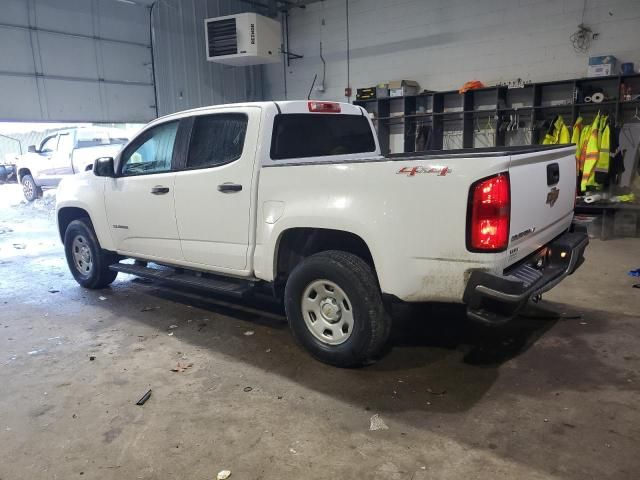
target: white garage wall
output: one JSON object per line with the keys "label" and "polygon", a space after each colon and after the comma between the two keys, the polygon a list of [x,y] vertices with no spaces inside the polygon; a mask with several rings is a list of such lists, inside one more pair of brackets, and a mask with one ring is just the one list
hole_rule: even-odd
{"label": "white garage wall", "polygon": [[[422,88],[445,90],[456,88],[468,80],[477,79],[489,84],[518,79],[541,81],[585,76],[588,55],[613,54],[623,61],[631,61],[640,67],[640,2],[636,0],[422,0],[349,0],[350,83],[354,89],[394,79],[411,79],[419,81]],[[304,55],[303,59],[292,61],[286,75],[287,95],[288,99],[306,98],[314,73],[322,78],[322,66],[319,56],[319,42],[323,43],[324,56],[327,63],[325,92],[313,92],[313,98],[344,100],[344,89],[347,85],[347,65],[346,0],[328,0],[291,11],[289,30],[291,51]],[[584,22],[600,34],[588,54],[575,53],[569,38],[581,21],[585,3]],[[283,66],[267,66],[265,70],[265,94],[267,98],[285,99]]]}
{"label": "white garage wall", "polygon": [[146,8],[110,0],[2,0],[0,12],[0,120],[50,121],[141,122],[155,117],[153,88],[150,65],[148,14]]}

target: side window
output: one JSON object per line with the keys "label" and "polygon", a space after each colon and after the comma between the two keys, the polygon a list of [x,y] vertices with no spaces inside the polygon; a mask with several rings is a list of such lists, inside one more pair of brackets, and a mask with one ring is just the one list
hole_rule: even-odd
{"label": "side window", "polygon": [[122,175],[134,175],[164,172],[171,170],[171,164],[175,140],[178,127],[178,121],[173,121],[152,128],[146,131],[137,138],[127,149],[122,156],[122,166],[121,171]]}
{"label": "side window", "polygon": [[41,143],[40,153],[49,153],[53,152],[57,150],[58,140],[58,135],[54,135],[44,140],[42,144]]}
{"label": "side window", "polygon": [[238,113],[204,115],[195,117],[187,160],[187,168],[202,168],[225,164],[234,161],[241,157],[243,149],[248,120],[247,115]]}

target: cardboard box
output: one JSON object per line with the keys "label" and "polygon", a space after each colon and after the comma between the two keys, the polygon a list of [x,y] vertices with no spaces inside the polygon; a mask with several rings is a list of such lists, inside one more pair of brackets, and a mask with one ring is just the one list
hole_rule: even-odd
{"label": "cardboard box", "polygon": [[617,66],[618,62],[616,57],[612,55],[606,55],[604,56],[595,56],[589,57],[589,60],[587,74],[588,77],[597,77],[615,75],[618,73]]}
{"label": "cardboard box", "polygon": [[589,66],[604,65],[610,64],[615,66],[617,63],[617,58],[612,55],[607,55],[603,56],[593,56],[589,57]]}
{"label": "cardboard box", "polygon": [[600,77],[614,75],[616,74],[613,65],[609,64],[604,64],[602,65],[589,65],[587,72],[587,77]]}
{"label": "cardboard box", "polygon": [[375,87],[359,88],[356,91],[356,100],[371,100],[376,99],[385,98],[389,96],[389,90],[385,84],[381,84]]}
{"label": "cardboard box", "polygon": [[416,81],[406,80],[398,80],[389,82],[389,97],[399,97],[413,95],[417,95],[419,90],[419,85]]}

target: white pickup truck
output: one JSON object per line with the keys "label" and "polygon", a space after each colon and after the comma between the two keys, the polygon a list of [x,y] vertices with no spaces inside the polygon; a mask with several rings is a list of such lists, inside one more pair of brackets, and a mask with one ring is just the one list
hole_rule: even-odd
{"label": "white pickup truck", "polygon": [[87,288],[104,288],[121,272],[238,297],[264,287],[283,300],[293,336],[319,360],[344,367],[366,363],[382,350],[390,331],[389,301],[465,303],[469,317],[495,326],[512,319],[527,302],[554,286],[581,265],[588,236],[570,232],[574,206],[576,175],[573,147],[526,147],[381,156],[372,122],[362,108],[349,104],[314,101],[282,101],[215,106],[176,113],[153,121],[114,158],[99,158],[92,171],[63,180],[57,194],[57,220],[70,270],[78,283]]}
{"label": "white pickup truck", "polygon": [[17,175],[17,181],[22,184],[24,196],[30,202],[41,196],[43,188],[56,187],[64,176],[72,175],[92,168],[95,160],[100,157],[109,156],[115,156],[122,147],[128,140],[128,135],[124,130],[120,129],[100,127],[78,127],[58,131],[45,137],[38,147],[30,145],[26,154],[17,157],[15,168]]}

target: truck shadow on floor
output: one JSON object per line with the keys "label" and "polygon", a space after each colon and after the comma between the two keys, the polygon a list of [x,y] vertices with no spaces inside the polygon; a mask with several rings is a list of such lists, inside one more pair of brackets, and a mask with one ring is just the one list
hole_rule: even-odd
{"label": "truck shadow on floor", "polygon": [[[363,407],[377,411],[426,409],[446,412],[466,410],[478,402],[497,379],[499,366],[525,351],[556,322],[558,317],[554,312],[536,308],[530,318],[520,318],[509,325],[498,329],[486,327],[469,322],[460,308],[438,305],[396,305],[393,311],[394,324],[388,348],[375,364],[359,369],[341,369],[328,366],[314,360],[296,344],[289,332],[282,306],[265,300],[253,299],[238,304],[224,298],[209,298],[187,290],[166,289],[154,284],[144,286],[144,294],[175,303],[172,313],[193,315],[194,310],[185,306],[194,307],[208,313],[206,321],[194,322],[181,326],[179,332],[180,338],[290,379],[322,393],[343,398],[350,403],[361,403]],[[151,325],[157,324],[157,316],[141,314],[133,317]],[[248,329],[256,332],[249,337],[243,335]]]}

